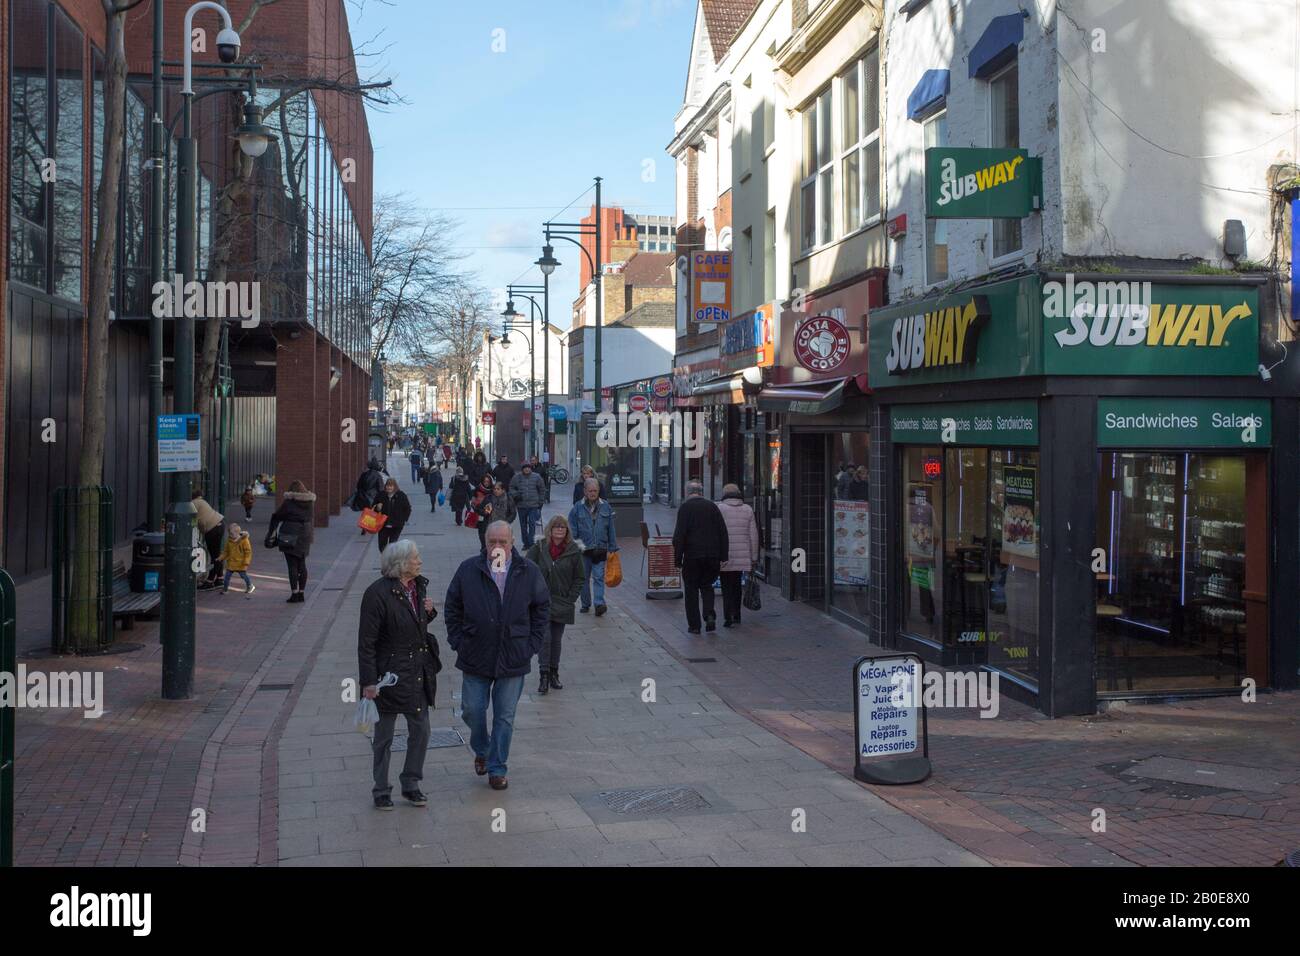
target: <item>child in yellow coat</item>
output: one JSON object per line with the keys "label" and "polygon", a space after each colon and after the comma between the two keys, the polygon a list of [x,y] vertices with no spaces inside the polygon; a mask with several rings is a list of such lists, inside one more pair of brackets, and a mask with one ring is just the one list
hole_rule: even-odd
{"label": "child in yellow coat", "polygon": [[224,563],[225,570],[222,593],[228,592],[232,575],[238,573],[246,585],[246,594],[251,594],[256,590],[246,570],[251,566],[252,548],[248,533],[242,530],[239,525],[231,522],[220,560]]}

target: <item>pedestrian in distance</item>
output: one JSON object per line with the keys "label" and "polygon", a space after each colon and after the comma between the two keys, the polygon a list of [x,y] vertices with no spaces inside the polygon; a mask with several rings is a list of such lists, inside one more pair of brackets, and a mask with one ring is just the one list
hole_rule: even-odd
{"label": "pedestrian in distance", "polygon": [[197,511],[197,524],[200,534],[203,538],[208,557],[209,565],[206,576],[200,587],[204,589],[216,588],[221,572],[221,557],[224,547],[225,532],[223,515],[219,513],[204,499],[200,490],[193,489],[190,501]]}
{"label": "pedestrian in distance", "polygon": [[605,601],[605,563],[609,554],[619,550],[614,524],[613,507],[602,498],[599,482],[593,477],[587,479],[584,490],[584,498],[573,506],[568,516],[571,531],[583,554],[584,570],[581,594],[581,614],[590,611],[594,599],[596,616],[601,616],[607,612]]}
{"label": "pedestrian in distance", "polygon": [[495,481],[503,483],[508,489],[516,473],[514,468],[509,464],[508,457],[504,454],[499,456],[498,463],[493,467],[492,472]]}
{"label": "pedestrian in distance", "polygon": [[301,480],[294,480],[285,494],[281,506],[272,514],[266,543],[266,547],[277,547],[285,557],[288,573],[291,594],[286,603],[303,603],[305,599],[305,587],[307,580],[307,570],[306,561],[314,538],[313,517],[315,494],[309,491]]}
{"label": "pedestrian in distance", "polygon": [[373,510],[387,516],[387,520],[378,533],[378,542],[380,553],[384,551],[389,544],[397,540],[412,514],[412,508],[409,498],[399,487],[395,479],[389,478],[386,482],[382,493],[373,506]]}
{"label": "pedestrian in distance", "polygon": [[420,480],[420,470],[423,464],[423,454],[418,447],[413,447],[409,457],[411,465],[412,475],[412,482],[418,484]]}
{"label": "pedestrian in distance", "polygon": [[[476,775],[488,774],[490,787],[497,790],[506,790],[509,752],[516,709],[531,662],[549,636],[550,594],[540,568],[520,555],[514,546],[512,525],[496,519],[487,527],[485,552],[461,562],[447,590],[444,611],[449,646],[457,653],[456,667],[462,671],[462,718],[469,728]],[[492,710],[491,732],[486,724],[489,704]]]}
{"label": "pedestrian in distance", "polygon": [[481,484],[485,476],[489,474],[490,469],[487,463],[485,455],[480,451],[476,451],[471,458],[469,466],[465,470],[473,486],[477,487]]}
{"label": "pedestrian in distance", "polygon": [[598,483],[598,496],[602,499],[606,497],[604,485],[599,480],[593,468],[589,465],[585,465],[581,468],[579,478],[575,481],[573,493],[573,503],[575,504],[584,499],[585,491],[585,484],[588,479],[595,479]]}
{"label": "pedestrian in distance", "polygon": [[729,555],[729,538],[726,524],[717,505],[703,496],[703,486],[697,479],[686,483],[686,498],[678,511],[673,537],[675,565],[682,570],[688,633],[699,634],[701,622],[701,601],[703,606],[703,621],[707,632],[716,631],[713,584],[719,577],[722,561]]}
{"label": "pedestrian in distance", "polygon": [[451,481],[448,501],[453,512],[457,526],[461,526],[463,513],[469,502],[471,491],[471,485],[462,468],[458,466]]}
{"label": "pedestrian in distance", "polygon": [[443,477],[441,471],[432,465],[425,470],[423,478],[424,489],[429,496],[431,505],[431,513],[436,513],[437,497],[443,488]]}
{"label": "pedestrian in distance", "polygon": [[546,496],[545,485],[542,478],[536,471],[531,462],[525,461],[509,485],[509,492],[516,506],[522,535],[522,544],[525,549],[531,548],[534,543],[536,527],[540,519],[541,511]]}
{"label": "pedestrian in distance", "polygon": [[[479,522],[478,526],[481,548],[486,546],[486,531],[490,523],[502,520],[512,525],[517,515],[517,510],[503,483],[498,480],[492,487],[492,493],[481,501],[476,508],[479,514]],[[490,476],[485,476],[485,480],[490,480]]]}
{"label": "pedestrian in distance", "polygon": [[225,568],[221,593],[226,594],[229,590],[230,582],[233,575],[238,574],[246,585],[246,594],[251,595],[256,589],[247,572],[251,565],[253,555],[252,548],[248,533],[242,530],[239,525],[232,522],[229,527],[221,558],[222,563]]}
{"label": "pedestrian in distance", "polygon": [[575,607],[582,591],[585,570],[582,558],[582,551],[573,538],[568,520],[563,515],[555,515],[548,521],[543,537],[528,549],[526,557],[540,568],[550,594],[549,633],[538,654],[539,682],[537,693],[544,696],[550,689],[563,690],[558,671],[564,629],[575,622]]}
{"label": "pedestrian in distance", "polygon": [[251,520],[253,516],[252,512],[256,499],[253,487],[250,484],[243,492],[240,498],[240,502],[245,511],[247,520]]}
{"label": "pedestrian in distance", "polygon": [[760,550],[759,531],[752,507],[746,503],[738,486],[730,483],[724,486],[722,502],[719,508],[726,526],[728,545],[727,555],[720,572],[724,615],[724,628],[738,625],[741,620],[742,596],[742,575],[753,572]]}
{"label": "pedestrian in distance", "polygon": [[350,507],[354,512],[358,512],[368,507],[372,507],[374,503],[382,493],[384,489],[386,474],[378,458],[371,458],[366,468],[359,477],[356,483],[355,491],[350,503]]}
{"label": "pedestrian in distance", "polygon": [[[408,539],[394,542],[381,556],[381,578],[367,587],[361,603],[358,639],[358,674],[364,697],[373,700],[380,715],[373,734],[373,804],[379,810],[393,810],[389,766],[397,715],[404,715],[408,733],[404,766],[399,778],[402,796],[415,807],[427,806],[427,799],[420,789],[430,733],[430,711],[436,700],[436,675],[441,669],[437,640],[427,629],[437,614],[432,598],[427,595],[428,580],[420,574],[423,565],[416,545]],[[397,682],[381,689],[377,686],[388,671],[396,675]]]}

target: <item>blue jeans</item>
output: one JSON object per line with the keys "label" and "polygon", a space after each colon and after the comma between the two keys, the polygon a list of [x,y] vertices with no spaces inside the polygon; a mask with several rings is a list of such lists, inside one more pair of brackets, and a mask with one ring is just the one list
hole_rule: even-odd
{"label": "blue jeans", "polygon": [[[516,708],[524,687],[524,676],[491,679],[464,673],[462,677],[462,719],[471,731],[470,746],[476,757],[486,757],[488,774],[492,776],[505,776]],[[490,697],[493,714],[491,734],[489,736],[486,720]]]}
{"label": "blue jeans", "polygon": [[594,587],[595,604],[600,605],[605,604],[605,562],[594,563],[584,555],[583,560],[585,569],[581,595],[581,603],[583,608],[590,608],[592,604],[592,588]]}
{"label": "blue jeans", "polygon": [[519,507],[518,513],[522,536],[523,548],[527,549],[534,544],[537,525],[540,518],[540,508],[529,508]]}
{"label": "blue jeans", "polygon": [[251,589],[252,585],[250,578],[246,571],[232,571],[228,569],[224,572],[223,587],[228,589],[233,575],[238,574],[244,582],[247,588]]}
{"label": "blue jeans", "polygon": [[418,464],[414,463],[411,464],[412,478],[413,483],[419,483],[420,481]]}

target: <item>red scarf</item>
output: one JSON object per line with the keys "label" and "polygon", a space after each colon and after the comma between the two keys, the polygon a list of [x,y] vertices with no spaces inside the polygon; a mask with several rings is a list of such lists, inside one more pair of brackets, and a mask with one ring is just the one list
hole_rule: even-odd
{"label": "red scarf", "polygon": [[565,550],[564,546],[558,546],[552,541],[549,546],[549,551],[553,561],[558,559]]}

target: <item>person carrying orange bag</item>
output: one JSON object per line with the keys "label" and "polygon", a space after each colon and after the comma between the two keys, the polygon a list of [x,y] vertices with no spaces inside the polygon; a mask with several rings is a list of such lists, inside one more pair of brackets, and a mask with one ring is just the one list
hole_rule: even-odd
{"label": "person carrying orange bag", "polygon": [[371,508],[367,507],[362,512],[361,516],[358,520],[357,525],[363,532],[377,534],[384,526],[388,519],[387,515],[375,511]]}

